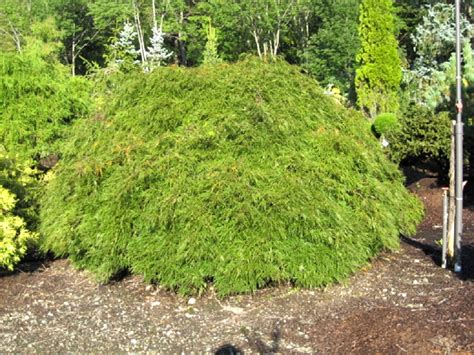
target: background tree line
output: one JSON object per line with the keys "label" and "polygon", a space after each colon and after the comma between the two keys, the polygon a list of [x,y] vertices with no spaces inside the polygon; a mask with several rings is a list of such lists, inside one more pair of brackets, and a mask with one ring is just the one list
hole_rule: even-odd
{"label": "background tree line", "polygon": [[[290,63],[298,65],[332,94],[364,111],[372,121],[381,113],[393,113],[400,122],[408,118],[411,123],[416,115],[431,117],[437,124],[422,130],[434,129],[436,138],[441,134],[444,138],[426,144],[416,143],[418,152],[396,152],[392,155],[399,160],[411,154],[443,155],[445,126],[441,130],[438,120],[434,118],[439,112],[451,110],[454,63],[454,7],[449,1],[427,0],[176,0],[4,0],[0,6],[0,49],[3,54],[22,53],[35,38],[51,48],[43,58],[68,67],[72,75],[85,74],[96,68],[116,66],[126,71],[138,65],[146,71],[163,64],[194,66],[217,61],[235,61],[249,53],[263,57],[280,56]],[[466,99],[468,103],[472,96],[473,66],[471,43],[466,40],[464,48]],[[463,30],[465,38],[472,38],[472,3],[463,1]],[[391,127],[404,128],[398,122]]]}
{"label": "background tree line", "polygon": [[[174,52],[172,63],[189,66],[201,64],[202,55],[206,42],[206,25],[210,19],[217,30],[219,52],[224,60],[237,60],[242,53],[281,55],[289,62],[303,65],[309,71],[325,82],[331,81],[343,87],[349,86],[354,77],[355,58],[360,44],[358,29],[360,0],[173,0],[17,0],[4,0],[0,6],[2,42],[2,49],[20,48],[24,37],[29,34],[31,23],[53,17],[61,33],[63,46],[62,61],[74,67],[77,73],[84,74],[87,70],[86,62],[97,62],[103,66],[108,47],[123,28],[125,19],[134,22],[138,14],[144,37],[151,37],[155,20],[162,27],[167,47]],[[402,53],[408,63],[412,63],[416,57],[412,35],[429,11],[426,6],[446,4],[450,1],[424,0],[394,0],[395,29]],[[471,4],[464,2],[464,13],[469,20],[472,15]]]}

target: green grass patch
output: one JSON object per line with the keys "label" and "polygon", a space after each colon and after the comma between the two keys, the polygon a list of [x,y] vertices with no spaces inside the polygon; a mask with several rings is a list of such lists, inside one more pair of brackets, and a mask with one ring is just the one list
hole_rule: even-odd
{"label": "green grass patch", "polygon": [[346,109],[325,95],[313,80],[299,73],[297,68],[281,62],[269,64],[253,59],[244,62],[190,69],[172,67],[159,69],[149,74],[135,74],[117,79],[104,99],[104,109],[87,120],[76,122],[70,139],[62,150],[64,155],[42,201],[41,226],[43,248],[62,256],[69,256],[77,266],[92,271],[100,281],[106,281],[125,268],[144,276],[146,281],[155,282],[184,294],[199,293],[212,281],[219,295],[254,291],[269,284],[289,281],[300,287],[318,287],[341,280],[368,263],[381,249],[397,249],[400,234],[413,234],[422,214],[421,203],[404,188],[403,179],[396,166],[388,161],[370,130],[370,124],[357,112]]}

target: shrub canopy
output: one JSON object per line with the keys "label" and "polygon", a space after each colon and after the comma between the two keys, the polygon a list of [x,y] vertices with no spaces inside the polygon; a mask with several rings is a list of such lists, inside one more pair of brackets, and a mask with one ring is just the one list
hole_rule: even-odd
{"label": "shrub canopy", "polygon": [[384,135],[398,132],[400,128],[400,125],[398,121],[397,115],[392,113],[385,113],[378,115],[375,119],[373,124],[373,128],[376,134],[380,136],[380,135]]}
{"label": "shrub canopy", "polygon": [[299,286],[310,287],[325,285],[342,279],[365,264],[382,249],[393,249],[398,246],[399,234],[413,233],[422,213],[420,202],[406,191],[398,168],[386,159],[366,120],[358,113],[346,109],[324,94],[314,82],[286,63],[267,64],[250,58],[244,62],[191,69],[175,68],[160,68],[149,74],[133,74],[116,81],[105,100],[108,106],[87,120],[77,122],[43,201],[42,220],[43,248],[59,255],[68,255],[77,266],[91,270],[100,281],[106,281],[122,270],[129,269],[168,288],[184,293],[201,292],[212,280],[219,295],[253,291],[267,284],[290,281]]}
{"label": "shrub canopy", "polygon": [[451,132],[451,122],[449,112],[443,112],[435,113],[426,107],[414,105],[410,105],[399,115],[399,129],[388,131],[386,135],[390,142],[389,153],[391,159],[396,162],[413,159],[425,159],[428,157],[442,161],[448,159],[450,146]]}

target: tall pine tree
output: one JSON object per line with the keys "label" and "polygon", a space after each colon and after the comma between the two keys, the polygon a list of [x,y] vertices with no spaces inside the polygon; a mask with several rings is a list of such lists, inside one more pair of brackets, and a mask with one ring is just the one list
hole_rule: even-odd
{"label": "tall pine tree", "polygon": [[371,119],[375,118],[378,114],[386,112],[395,112],[399,109],[398,94],[399,87],[402,78],[401,61],[398,49],[398,42],[395,35],[396,30],[393,0],[363,0],[360,9],[360,16],[359,33],[361,41],[361,47],[356,59],[360,66],[356,71],[355,82],[358,106],[367,113]]}

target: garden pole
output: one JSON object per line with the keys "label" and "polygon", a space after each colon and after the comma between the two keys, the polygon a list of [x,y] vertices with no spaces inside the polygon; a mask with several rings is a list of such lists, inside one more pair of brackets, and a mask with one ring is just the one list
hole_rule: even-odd
{"label": "garden pole", "polygon": [[456,24],[456,115],[455,138],[456,155],[455,188],[456,207],[455,214],[455,263],[454,270],[457,274],[462,272],[461,259],[461,252],[462,230],[463,190],[462,186],[463,182],[463,128],[462,115],[463,105],[462,101],[461,54],[460,4],[461,0],[455,0]]}
{"label": "garden pole", "polygon": [[447,263],[446,256],[447,258],[448,230],[448,192],[449,188],[443,188],[443,216],[442,221],[443,225],[442,232],[442,260],[441,264],[442,268],[446,268],[447,267]]}

